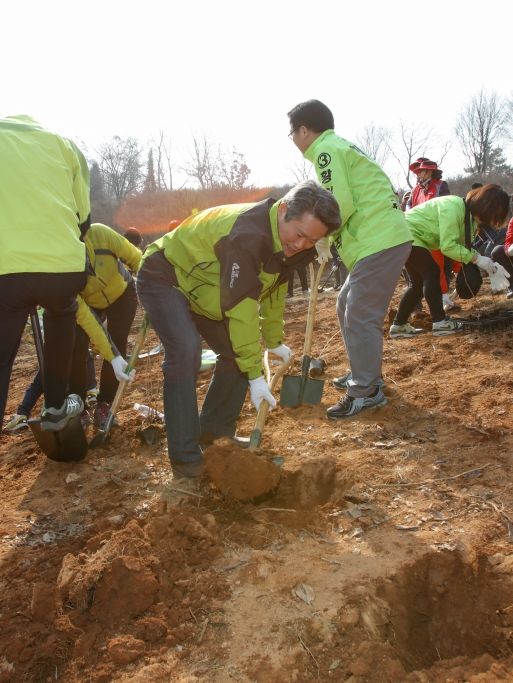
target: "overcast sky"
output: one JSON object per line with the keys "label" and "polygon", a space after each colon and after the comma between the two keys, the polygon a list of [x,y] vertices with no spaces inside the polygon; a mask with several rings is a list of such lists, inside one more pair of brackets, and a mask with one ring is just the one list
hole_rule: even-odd
{"label": "overcast sky", "polygon": [[[397,129],[399,121],[430,124],[441,139],[450,137],[459,109],[481,86],[509,97],[513,90],[511,39],[513,4],[510,0],[449,0],[437,3],[329,0],[285,2],[280,0],[196,2],[89,0],[83,4],[57,0],[30,2],[3,4],[0,46],[0,116],[28,113],[49,128],[87,144],[92,149],[111,135],[134,136],[145,142],[161,128],[173,138],[177,155],[187,152],[193,131],[211,133],[221,144],[234,145],[244,153],[252,173],[249,180],[258,186],[293,182],[291,170],[301,155],[287,137],[289,129],[286,112],[299,102],[317,97],[334,111],[337,132],[350,140],[369,122]],[[455,145],[443,164],[445,175],[459,171],[465,164]],[[426,152],[436,159],[439,152],[436,142]]]}

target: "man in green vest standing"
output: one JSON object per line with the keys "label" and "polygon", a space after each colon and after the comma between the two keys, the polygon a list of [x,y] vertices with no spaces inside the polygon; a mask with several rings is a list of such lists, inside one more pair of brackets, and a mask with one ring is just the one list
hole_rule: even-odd
{"label": "man in green vest standing", "polygon": [[80,239],[90,225],[89,172],[85,159],[74,143],[45,129],[29,116],[12,116],[0,121],[0,427],[3,421],[12,367],[30,310],[38,305],[44,308],[45,347],[43,372],[45,401],[41,418],[41,429],[58,432],[73,417],[83,411],[83,403],[77,395],[67,396],[74,340],[78,294],[87,283],[85,244]]}
{"label": "man in green vest standing", "polygon": [[[387,403],[382,388],[383,322],[402,269],[411,249],[412,238],[389,179],[380,166],[354,144],[335,134],[333,113],[319,100],[310,100],[296,106],[288,113],[290,124],[290,137],[306,159],[314,164],[319,182],[336,196],[340,209],[343,227],[331,238],[345,266],[350,272],[338,296],[337,311],[351,371],[334,381],[336,388],[348,390],[345,397],[335,406],[328,409],[327,414],[332,419],[349,418],[366,409],[371,409]],[[324,238],[315,245],[321,259],[329,259],[329,238]]]}

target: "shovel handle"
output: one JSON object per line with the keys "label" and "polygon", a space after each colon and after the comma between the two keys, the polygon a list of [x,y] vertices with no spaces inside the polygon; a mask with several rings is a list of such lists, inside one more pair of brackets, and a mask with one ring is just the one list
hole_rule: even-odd
{"label": "shovel handle", "polygon": [[[260,446],[260,443],[263,429],[270,406],[268,402],[264,399],[260,404],[252,434],[250,440],[250,449],[254,450]],[[278,367],[269,385],[269,389],[271,393],[273,392],[279,379],[289,368],[293,363],[295,359],[295,355],[291,355],[288,360]]]}
{"label": "shovel handle", "polygon": [[40,323],[36,307],[30,310],[30,316],[36,351],[41,376],[44,380],[43,374],[44,358],[44,350],[43,341]]}
{"label": "shovel handle", "polygon": [[[140,351],[144,342],[148,331],[150,327],[150,323],[146,314],[143,319],[139,333],[128,362],[126,370],[126,374],[129,374],[136,365]],[[119,384],[115,397],[111,406],[110,412],[113,419],[118,410],[126,388],[128,384],[128,380],[122,380]]]}
{"label": "shovel handle", "polygon": [[310,295],[306,330],[303,356],[310,356],[315,320],[315,315],[318,292],[318,288],[324,267],[326,263],[322,263],[319,267],[317,276],[315,279],[313,264],[309,264],[310,274]]}

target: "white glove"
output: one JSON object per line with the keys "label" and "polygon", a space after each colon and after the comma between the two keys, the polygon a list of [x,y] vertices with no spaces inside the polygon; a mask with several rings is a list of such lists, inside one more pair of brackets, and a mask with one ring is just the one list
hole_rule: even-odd
{"label": "white glove", "polygon": [[509,278],[510,276],[506,269],[500,264],[495,264],[498,269],[496,273],[490,275],[490,281],[493,292],[499,292],[508,289],[510,285]]}
{"label": "white glove", "polygon": [[508,248],[507,255],[509,256],[513,256],[513,244]]}
{"label": "white glove", "polygon": [[291,354],[291,349],[285,345],[283,344],[278,347],[273,349],[268,349],[269,352],[274,354],[280,357],[284,363],[290,358]]}
{"label": "white glove", "polygon": [[124,373],[128,365],[127,361],[120,355],[112,359],[111,364],[113,368],[116,379],[120,382],[124,380],[128,380],[128,384],[130,387],[135,377],[136,371],[134,368],[129,375]]}
{"label": "white glove", "polygon": [[326,263],[332,258],[332,254],[330,250],[330,243],[328,234],[320,239],[316,242],[315,247],[317,251],[319,264]]}
{"label": "white glove", "polygon": [[491,275],[497,272],[498,268],[497,264],[492,261],[489,257],[478,255],[475,261],[476,265],[481,269],[486,271],[490,275]]}
{"label": "white glove", "polygon": [[269,410],[276,406],[276,401],[269,389],[269,387],[264,377],[262,376],[249,381],[251,399],[256,409],[258,410],[262,401],[264,399],[268,402],[270,406]]}

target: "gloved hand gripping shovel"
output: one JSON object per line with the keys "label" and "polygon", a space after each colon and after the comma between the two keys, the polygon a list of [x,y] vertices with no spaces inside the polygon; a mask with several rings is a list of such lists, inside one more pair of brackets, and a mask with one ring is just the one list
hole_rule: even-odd
{"label": "gloved hand gripping shovel", "polygon": [[[103,429],[99,429],[89,444],[89,448],[93,449],[102,445],[108,440],[110,430],[113,422],[122,400],[126,388],[128,384],[128,380],[122,380],[119,384],[116,394]],[[150,324],[147,315],[145,315],[142,322],[138,337],[131,353],[125,372],[128,376],[136,365],[140,351],[145,340]]]}
{"label": "gloved hand gripping shovel", "polygon": [[[80,420],[80,414],[69,420],[65,426],[60,431],[41,431],[41,419],[32,419],[27,422],[40,448],[49,459],[59,462],[70,462],[82,460],[87,455],[88,445],[85,433]],[[39,319],[36,309],[32,309],[30,313],[32,327],[40,371],[43,375],[43,342]]]}
{"label": "gloved hand gripping shovel", "polygon": [[[250,437],[249,448],[251,450],[259,449],[261,441],[263,429],[269,409],[269,404],[266,400],[262,400],[259,408],[255,425]],[[287,361],[279,366],[269,385],[270,392],[273,392],[279,379],[288,369],[294,363],[294,355],[291,355]]]}
{"label": "gloved hand gripping shovel", "polygon": [[309,377],[309,371],[311,359],[310,355],[314,328],[316,307],[319,283],[321,278],[323,269],[325,264],[323,262],[318,269],[317,277],[315,280],[313,265],[310,263],[310,297],[301,374],[300,377],[285,375],[282,384],[280,398],[280,405],[285,406],[294,407],[303,403],[315,405],[319,404],[322,398],[324,384],[324,380],[313,379]]}

